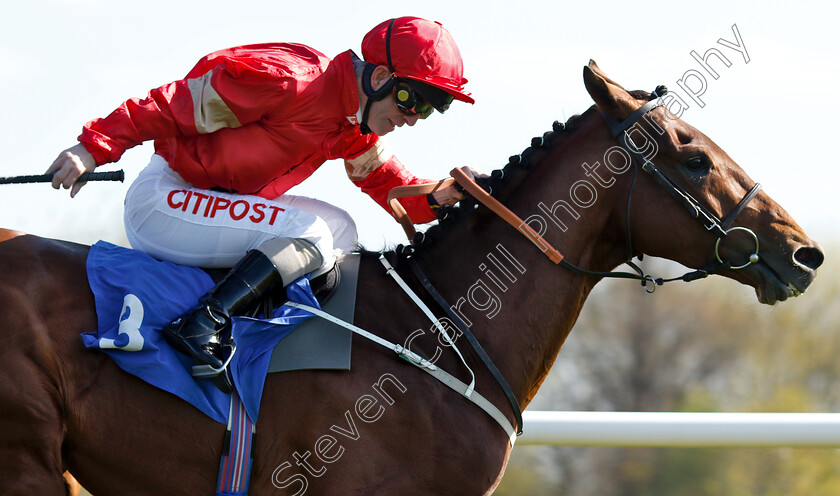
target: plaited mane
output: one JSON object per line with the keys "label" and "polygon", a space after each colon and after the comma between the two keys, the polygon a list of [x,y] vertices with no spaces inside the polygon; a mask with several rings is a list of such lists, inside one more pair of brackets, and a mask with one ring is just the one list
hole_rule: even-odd
{"label": "plaited mane", "polygon": [[[532,138],[531,145],[518,154],[510,157],[507,164],[501,169],[494,170],[486,181],[479,181],[482,187],[490,191],[492,195],[501,201],[515,189],[533,165],[538,163],[546,155],[546,151],[573,134],[580,124],[596,110],[594,104],[582,114],[575,114],[564,123],[555,120],[551,130],[540,136]],[[474,214],[477,204],[472,198],[467,198],[455,206],[443,206],[438,213],[439,222],[424,232],[417,234],[414,241],[416,250],[420,250],[445,237],[460,222]],[[667,89],[658,87],[655,93],[636,90],[629,93],[636,99],[650,101],[658,95],[664,94]]]}

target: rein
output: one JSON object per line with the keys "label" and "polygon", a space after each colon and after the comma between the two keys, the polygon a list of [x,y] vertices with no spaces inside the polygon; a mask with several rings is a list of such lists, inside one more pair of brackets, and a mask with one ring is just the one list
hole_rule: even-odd
{"label": "rein", "polygon": [[[482,188],[465,172],[465,168],[455,168],[450,173],[451,177],[434,183],[403,186],[392,189],[388,197],[388,203],[413,245],[416,232],[410,219],[397,198],[431,193],[457,182],[465,190],[477,200],[519,231],[554,263],[580,275],[639,280],[647,293],[653,293],[658,285],[678,280],[688,282],[704,278],[711,274],[732,270],[742,269],[760,261],[758,236],[751,229],[744,227],[729,227],[735,219],[757,195],[763,186],[757,182],[742,198],[729,214],[722,219],[718,217],[656,167],[636,146],[628,132],[643,117],[663,104],[658,100],[652,100],[642,106],[621,122],[601,112],[602,116],[622,148],[629,153],[634,167],[633,177],[627,201],[627,258],[624,263],[632,268],[635,272],[612,271],[606,272],[583,269],[567,261],[562,254],[525,222]],[[701,221],[706,229],[717,237],[714,247],[715,262],[681,276],[667,279],[654,277],[645,273],[639,266],[632,262],[632,245],[630,225],[630,207],[639,168],[649,175],[687,210],[691,216]],[[719,252],[721,242],[730,232],[744,231],[752,237],[755,244],[755,251],[749,255],[748,262],[734,267],[728,260],[723,260]]]}
{"label": "rein", "polygon": [[[628,132],[642,118],[663,104],[657,100],[652,100],[642,106],[621,122],[601,112],[612,133],[623,149],[629,153],[635,170],[627,200],[626,229],[627,263],[635,272],[610,271],[606,272],[583,269],[567,261],[563,255],[524,221],[476,183],[463,167],[450,170],[451,177],[437,182],[393,188],[388,197],[388,203],[395,217],[402,226],[413,246],[418,237],[409,216],[397,199],[404,197],[426,195],[457,183],[477,201],[492,211],[516,229],[540,250],[553,263],[575,273],[586,276],[620,278],[639,280],[647,293],[653,293],[656,287],[675,280],[693,281],[718,272],[741,269],[760,261],[758,236],[751,229],[744,227],[730,227],[733,221],[760,192],[762,186],[757,182],[723,219],[719,218],[661,171],[643,154],[632,140]],[[675,278],[664,279],[645,274],[641,268],[632,262],[632,244],[630,224],[630,208],[639,168],[648,174],[710,231],[717,237],[714,247],[714,254],[717,262]],[[477,340],[472,332],[428,279],[417,261],[413,257],[413,247],[407,247],[402,254],[408,258],[409,266],[426,291],[445,312],[461,331],[504,392],[512,408],[517,425],[516,434],[521,434],[523,425],[520,407],[511,389],[498,369]],[[719,250],[721,241],[732,231],[744,231],[751,235],[755,243],[755,251],[750,255],[747,263],[736,267],[721,258]]]}

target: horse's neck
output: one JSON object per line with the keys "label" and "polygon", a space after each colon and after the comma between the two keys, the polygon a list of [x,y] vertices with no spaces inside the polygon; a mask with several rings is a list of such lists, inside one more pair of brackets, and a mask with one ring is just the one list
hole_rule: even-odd
{"label": "horse's neck", "polygon": [[[422,256],[430,278],[468,321],[477,337],[501,371],[524,407],[531,400],[546,376],[596,280],[580,276],[555,265],[521,234],[497,217],[487,216],[459,223],[441,242]],[[593,270],[609,270],[623,259],[623,234],[613,206],[627,195],[623,183],[598,191],[598,200],[588,208],[577,208],[580,218],[570,221],[564,218],[565,232],[555,225],[539,207],[540,203],[550,208],[557,200],[568,200],[570,189],[575,182],[586,178],[581,164],[603,160],[595,155],[613,144],[606,139],[590,118],[578,135],[566,137],[568,141],[549,151],[541,166],[530,174],[509,198],[509,206],[523,218],[538,213],[548,225],[544,236],[572,263]]]}

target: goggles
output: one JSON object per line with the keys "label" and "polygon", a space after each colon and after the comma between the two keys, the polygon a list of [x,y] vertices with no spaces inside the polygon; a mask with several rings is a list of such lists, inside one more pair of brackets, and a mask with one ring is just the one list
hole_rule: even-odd
{"label": "goggles", "polygon": [[414,81],[410,83],[403,80],[398,80],[395,86],[394,97],[397,108],[404,114],[412,116],[419,116],[420,120],[429,117],[435,109],[442,113],[448,109],[454,98],[453,96],[444,91],[426,84]]}

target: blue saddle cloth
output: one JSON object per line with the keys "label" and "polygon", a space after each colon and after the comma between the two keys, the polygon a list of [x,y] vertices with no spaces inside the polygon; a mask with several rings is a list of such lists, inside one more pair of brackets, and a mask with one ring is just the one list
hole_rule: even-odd
{"label": "blue saddle cloth", "polygon": [[[108,354],[120,368],[159,388],[181,397],[218,422],[227,424],[231,399],[206,380],[196,380],[189,374],[194,361],[170,347],[159,330],[195,305],[199,297],[215,285],[210,277],[200,269],[159,261],[144,253],[100,241],[91,247],[87,262],[88,281],[95,297],[98,331],[82,333],[82,338],[86,347],[99,349]],[[279,341],[311,316],[308,312],[285,306],[276,309],[270,321],[240,317],[233,317],[232,333],[238,348],[229,366],[234,384],[252,421],[257,420],[262,392],[272,350]],[[292,301],[320,308],[305,276],[287,286],[287,296]]]}

